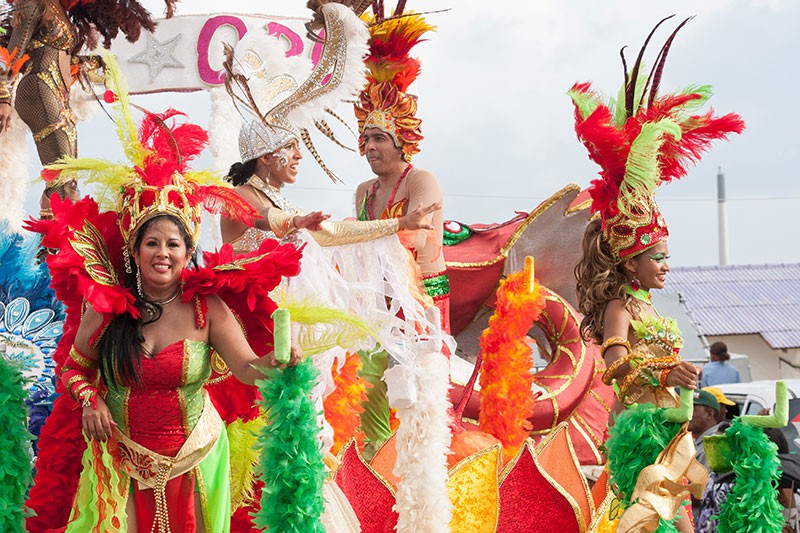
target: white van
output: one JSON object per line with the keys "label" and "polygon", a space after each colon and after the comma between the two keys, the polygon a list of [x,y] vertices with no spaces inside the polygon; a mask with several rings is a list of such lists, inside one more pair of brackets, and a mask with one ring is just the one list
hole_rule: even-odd
{"label": "white van", "polygon": [[[767,408],[772,412],[775,402],[775,384],[777,380],[762,380],[746,383],[724,384],[716,385],[725,395],[729,399],[737,404],[737,408],[728,407],[729,416],[739,414],[749,414],[754,415]],[[800,422],[792,422],[800,413],[800,379],[785,380],[789,398],[789,423],[782,430],[788,441],[790,452],[795,453],[800,452],[800,447],[796,441],[800,435]]]}

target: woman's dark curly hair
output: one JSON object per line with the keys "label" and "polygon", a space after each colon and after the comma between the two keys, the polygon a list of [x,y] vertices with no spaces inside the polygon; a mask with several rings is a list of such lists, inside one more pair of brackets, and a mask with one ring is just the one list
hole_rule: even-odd
{"label": "woman's dark curly hair", "polygon": [[620,299],[628,306],[634,304],[633,299],[625,293],[623,286],[627,283],[627,279],[621,268],[617,265],[609,248],[602,236],[602,225],[600,219],[593,219],[587,224],[582,241],[582,256],[574,271],[577,283],[576,290],[579,311],[584,315],[580,325],[581,336],[585,340],[592,340],[602,345],[605,308],[610,301]]}

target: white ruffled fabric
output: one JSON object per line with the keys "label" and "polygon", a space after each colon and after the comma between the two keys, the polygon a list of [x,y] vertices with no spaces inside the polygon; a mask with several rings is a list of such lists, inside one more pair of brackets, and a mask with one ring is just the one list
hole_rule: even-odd
{"label": "white ruffled fabric", "polygon": [[[341,347],[350,350],[371,350],[384,349],[390,353],[391,361],[387,375],[398,374],[402,378],[398,381],[387,379],[391,399],[403,398],[403,405],[397,412],[401,423],[396,436],[397,460],[394,472],[400,478],[395,509],[399,514],[398,531],[444,532],[449,530],[451,508],[447,488],[447,456],[451,437],[448,411],[449,363],[440,350],[443,344],[455,353],[455,343],[451,336],[441,334],[437,307],[425,310],[408,289],[417,283],[410,268],[408,252],[394,235],[366,243],[321,248],[306,232],[297,232],[297,237],[304,247],[301,275],[284,281],[274,294],[276,301],[306,301],[347,310],[364,320],[378,339],[365,339],[357,346]],[[334,361],[343,364],[345,349],[325,351],[313,357],[323,377],[313,393],[320,400],[333,390],[331,367]],[[304,326],[298,337],[313,346],[315,335],[326,336],[325,326]]]}

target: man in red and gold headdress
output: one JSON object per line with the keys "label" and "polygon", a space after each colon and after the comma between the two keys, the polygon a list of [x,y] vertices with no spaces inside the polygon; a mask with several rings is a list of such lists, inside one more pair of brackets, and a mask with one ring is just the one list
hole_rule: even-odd
{"label": "man in red and gold headdress", "polygon": [[[417,98],[405,92],[419,74],[420,64],[417,59],[409,57],[409,50],[419,42],[423,34],[434,29],[420,15],[396,13],[387,20],[381,13],[367,21],[370,26],[369,54],[366,60],[368,82],[355,106],[359,129],[359,150],[366,158],[376,177],[361,183],[356,190],[356,208],[359,220],[397,218],[418,207],[442,202],[442,193],[435,176],[431,172],[412,166],[410,157],[419,152],[419,143],[422,139],[420,119],[416,117]],[[419,270],[421,290],[430,296],[440,312],[442,330],[449,333],[449,281],[445,273],[445,263],[442,251],[443,228],[442,209],[432,212],[433,231],[418,231],[415,235],[398,235],[414,255]],[[388,363],[386,351],[363,358],[361,375],[372,383],[361,419],[361,428],[369,445],[378,446],[391,435],[386,385],[381,379]]]}
{"label": "man in red and gold headdress", "polygon": [[[423,137],[421,133],[421,119],[416,117],[417,97],[406,93],[407,88],[419,74],[420,62],[408,55],[411,48],[418,43],[423,34],[434,29],[419,15],[410,14],[385,20],[370,19],[370,54],[367,58],[368,83],[355,107],[359,128],[359,150],[366,158],[376,177],[361,183],[356,190],[356,207],[359,220],[371,220],[400,217],[418,207],[442,202],[442,193],[436,178],[431,172],[416,167],[411,164],[411,157],[420,151],[418,146]],[[440,311],[443,331],[449,332],[449,282],[445,273],[445,262],[442,252],[442,209],[432,213],[433,231],[419,231],[409,244],[420,270],[424,290],[433,300]]]}

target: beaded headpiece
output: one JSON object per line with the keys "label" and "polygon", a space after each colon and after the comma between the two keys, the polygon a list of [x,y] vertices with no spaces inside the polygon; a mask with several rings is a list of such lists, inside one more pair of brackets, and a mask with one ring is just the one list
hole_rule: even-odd
{"label": "beaded headpiece", "polygon": [[49,167],[42,175],[47,180],[59,178],[77,178],[100,186],[99,198],[106,208],[117,212],[120,231],[128,249],[132,248],[138,231],[149,220],[160,215],[173,215],[197,244],[199,236],[202,210],[225,214],[235,220],[251,223],[258,214],[220,179],[209,171],[193,171],[188,168],[188,163],[203,151],[208,139],[206,131],[196,124],[177,123],[175,118],[183,114],[171,109],[161,115],[146,111],[138,130],[132,116],[127,85],[122,76],[115,58],[108,52],[102,50],[107,88],[105,100],[114,104],[116,127],[128,164],[85,158],[66,158]]}
{"label": "beaded headpiece", "polygon": [[241,160],[246,162],[276,151],[294,140],[300,140],[300,135],[290,130],[281,128],[267,126],[262,121],[251,121],[243,125],[239,133],[239,148]]}
{"label": "beaded headpiece", "polygon": [[368,82],[355,106],[359,129],[359,152],[364,156],[364,129],[377,128],[391,136],[396,146],[402,150],[404,159],[409,162],[411,157],[420,151],[418,146],[423,137],[421,133],[421,119],[417,118],[417,97],[406,93],[408,86],[418,77],[420,70],[420,60],[409,56],[410,50],[420,42],[422,35],[435,29],[419,14],[402,14],[403,1],[390,19],[385,18],[382,13],[377,12],[367,19],[370,26],[370,53],[366,60],[368,71]]}
{"label": "beaded headpiece", "polygon": [[250,32],[233,48],[226,45],[224,68],[226,72],[226,88],[236,104],[248,111],[255,119],[242,127],[239,136],[239,146],[242,163],[280,149],[294,139],[302,140],[321,168],[336,182],[336,177],[325,165],[314,146],[308,131],[313,127],[341,146],[325,119],[327,115],[342,121],[330,108],[342,100],[351,99],[363,85],[365,80],[363,59],[367,51],[368,32],[363,22],[346,6],[334,3],[320,4],[315,20],[324,25],[324,40],[309,28],[311,38],[325,43],[321,56],[314,68],[298,57],[287,59],[283,48],[275,37],[263,32]]}
{"label": "beaded headpiece", "polygon": [[630,72],[622,54],[626,80],[619,94],[619,100],[607,103],[586,83],[576,84],[568,92],[575,106],[576,133],[589,152],[589,157],[601,167],[600,178],[593,180],[589,189],[592,199],[592,211],[600,214],[604,239],[618,263],[635,256],[667,239],[668,229],[656,203],[655,192],[660,184],[686,176],[688,162],[696,162],[714,139],[727,139],[729,134],[743,132],[744,123],[740,116],[732,113],[714,117],[711,111],[695,115],[712,95],[711,87],[694,85],[672,94],[657,96],[665,62],[671,45],[677,33],[690,19],[686,19],[675,29],[662,47],[652,71],[646,76],[640,71],[646,46],[658,27],[672,16],[659,22],[648,36]]}

